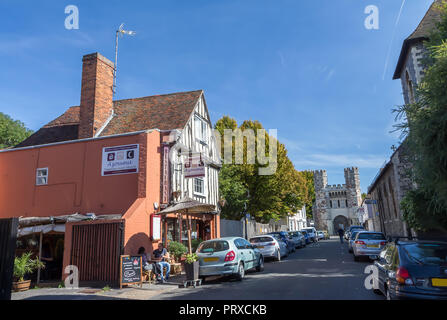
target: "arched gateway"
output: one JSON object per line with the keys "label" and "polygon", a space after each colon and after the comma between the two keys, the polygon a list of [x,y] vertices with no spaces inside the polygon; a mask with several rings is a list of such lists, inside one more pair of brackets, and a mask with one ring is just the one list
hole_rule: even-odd
{"label": "arched gateway", "polygon": [[346,231],[348,229],[349,225],[348,220],[345,216],[339,215],[340,216],[336,216],[333,221],[333,229],[335,233],[341,228]]}

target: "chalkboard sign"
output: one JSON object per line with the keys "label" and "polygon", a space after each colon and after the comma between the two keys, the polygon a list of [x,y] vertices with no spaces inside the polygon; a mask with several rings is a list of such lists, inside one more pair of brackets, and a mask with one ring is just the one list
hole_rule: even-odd
{"label": "chalkboard sign", "polygon": [[120,258],[120,289],[123,285],[134,284],[138,284],[142,285],[142,256],[136,256],[122,255]]}

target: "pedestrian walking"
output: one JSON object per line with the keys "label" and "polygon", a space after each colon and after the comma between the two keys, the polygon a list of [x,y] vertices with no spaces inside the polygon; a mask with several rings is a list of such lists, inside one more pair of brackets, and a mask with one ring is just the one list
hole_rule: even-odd
{"label": "pedestrian walking", "polygon": [[344,231],[341,227],[338,231],[339,237],[340,237],[340,241],[343,245],[343,241]]}

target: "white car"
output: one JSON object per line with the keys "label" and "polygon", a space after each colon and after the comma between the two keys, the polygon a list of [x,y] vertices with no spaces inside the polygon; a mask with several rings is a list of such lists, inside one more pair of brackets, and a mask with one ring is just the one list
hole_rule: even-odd
{"label": "white car", "polygon": [[313,227],[309,227],[307,228],[303,228],[302,230],[306,231],[308,233],[310,240],[314,242],[318,241],[317,232],[315,228]]}
{"label": "white car", "polygon": [[325,239],[325,235],[323,231],[317,231],[317,236],[318,240],[323,240]]}

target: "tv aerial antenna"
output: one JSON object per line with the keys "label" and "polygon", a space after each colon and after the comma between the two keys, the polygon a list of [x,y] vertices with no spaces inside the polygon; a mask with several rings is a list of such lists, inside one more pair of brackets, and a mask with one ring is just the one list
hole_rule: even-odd
{"label": "tv aerial antenna", "polygon": [[116,94],[116,90],[117,84],[116,86],[117,70],[118,50],[118,38],[121,37],[121,38],[125,35],[133,36],[137,33],[134,31],[128,30],[124,30],[124,23],[122,23],[116,31],[115,51],[115,57],[114,72],[113,91],[114,96]]}

